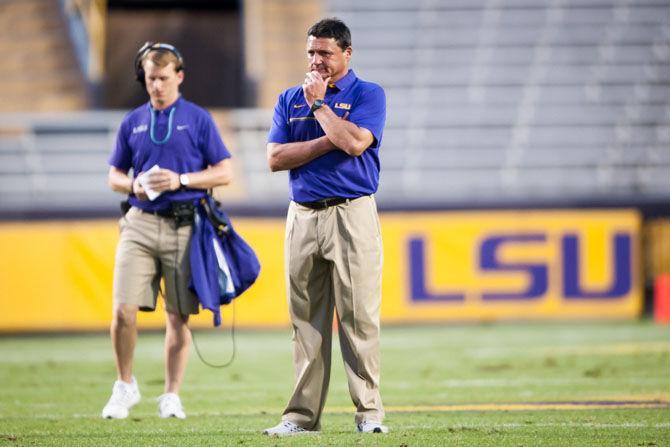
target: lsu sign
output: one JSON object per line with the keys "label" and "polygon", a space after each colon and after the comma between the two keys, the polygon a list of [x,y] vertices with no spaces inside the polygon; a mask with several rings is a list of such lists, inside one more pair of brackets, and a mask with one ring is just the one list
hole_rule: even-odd
{"label": "lsu sign", "polygon": [[383,321],[468,320],[524,319],[629,318],[638,316],[643,308],[639,260],[640,215],[633,210],[594,211],[588,210],[542,211],[504,211],[448,212],[413,214],[384,214],[382,220],[385,256],[382,315]]}
{"label": "lsu sign", "polygon": [[[642,303],[639,254],[640,215],[633,210],[597,211],[543,211],[384,213],[381,217],[384,258],[381,319],[385,322],[418,322],[425,321],[521,319],[632,318],[640,314]],[[0,244],[10,256],[0,257],[0,331],[107,329],[111,318],[112,273],[118,233],[117,221],[7,223],[0,224]],[[238,327],[285,327],[289,325],[284,282],[283,256],[276,256],[283,246],[285,221],[279,219],[236,219],[236,227],[256,251],[262,266],[261,275],[252,288],[236,302],[236,312],[229,306],[222,307],[224,324],[229,325],[235,312]],[[162,312],[140,314],[139,326],[159,328],[165,324]],[[211,315],[206,311],[190,321],[197,327],[211,327]],[[48,266],[35,275],[36,266]]]}

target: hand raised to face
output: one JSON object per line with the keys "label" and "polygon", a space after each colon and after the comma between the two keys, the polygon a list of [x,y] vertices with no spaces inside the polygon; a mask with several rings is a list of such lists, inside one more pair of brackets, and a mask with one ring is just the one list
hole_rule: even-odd
{"label": "hand raised to face", "polygon": [[323,79],[317,70],[315,70],[307,73],[302,87],[307,104],[311,107],[315,99],[324,99],[325,97],[326,91],[330,78]]}

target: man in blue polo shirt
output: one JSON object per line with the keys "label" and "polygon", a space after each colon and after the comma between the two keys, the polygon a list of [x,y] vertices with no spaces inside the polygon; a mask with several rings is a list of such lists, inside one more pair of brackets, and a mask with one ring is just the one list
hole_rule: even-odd
{"label": "man in blue polo shirt", "polygon": [[379,153],[385,119],[385,93],[379,85],[361,80],[348,67],[352,52],[350,30],[339,19],[323,19],[308,30],[307,48],[308,72],[302,85],[290,88],[279,96],[267,145],[268,162],[272,171],[289,170],[290,202],[287,218],[285,246],[285,264],[290,315],[294,331],[293,338],[295,376],[295,388],[279,424],[264,431],[267,435],[280,436],[318,433],[329,384],[333,314],[336,309],[340,343],[351,397],[356,407],[355,421],[357,431],[367,433],[384,433],[389,430],[382,424],[384,413],[379,390],[379,327],[381,297],[382,246],[378,216],[373,194],[377,191],[380,170]]}
{"label": "man in blue polo shirt", "polygon": [[230,183],[232,176],[230,156],[208,112],[180,96],[179,87],[184,78],[182,57],[174,46],[161,43],[148,43],[138,51],[135,62],[137,78],[146,87],[150,100],[127,115],[120,126],[116,146],[109,160],[109,184],[114,191],[129,195],[130,209],[120,221],[120,239],[117,247],[113,286],[113,318],[110,331],[115,355],[118,376],[109,399],[102,412],[103,418],[120,419],[128,417],[128,410],[140,400],[140,392],[132,372],[133,354],[137,336],[136,317],[138,310],[154,311],[161,279],[163,279],[166,316],[165,357],[165,393],[159,397],[159,417],[186,418],[179,395],[188,356],[191,338],[187,323],[189,315],[198,313],[198,299],[188,288],[190,277],[189,250],[193,204],[211,188]]}

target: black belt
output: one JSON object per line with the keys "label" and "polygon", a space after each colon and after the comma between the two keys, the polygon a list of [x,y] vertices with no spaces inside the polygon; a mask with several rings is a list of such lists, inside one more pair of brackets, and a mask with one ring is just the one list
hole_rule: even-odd
{"label": "black belt", "polygon": [[141,212],[165,218],[173,219],[177,227],[192,225],[194,218],[195,209],[194,204],[189,201],[185,201],[183,202],[175,202],[171,203],[171,207],[167,209],[153,210],[145,210],[138,208]]}
{"label": "black belt", "polygon": [[309,202],[297,202],[298,204],[314,210],[322,210],[327,208],[331,206],[335,206],[346,202],[353,199],[344,198],[338,197],[331,198],[327,198]]}
{"label": "black belt", "polygon": [[173,218],[175,217],[174,213],[172,209],[156,210],[146,210],[139,208],[138,208],[142,213],[151,214],[157,216],[168,218]]}

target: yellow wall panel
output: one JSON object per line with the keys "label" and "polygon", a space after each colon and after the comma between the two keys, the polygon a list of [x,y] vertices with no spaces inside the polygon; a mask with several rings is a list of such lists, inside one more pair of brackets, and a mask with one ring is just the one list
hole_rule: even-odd
{"label": "yellow wall panel", "polygon": [[[0,244],[3,248],[3,254],[0,258],[0,330],[9,331],[23,330],[102,329],[108,327],[111,320],[111,293],[115,249],[118,238],[118,226],[116,221],[82,221],[78,222],[61,222],[6,224],[0,225]],[[255,285],[236,302],[236,321],[239,326],[287,325],[288,320],[283,274],[283,219],[249,220],[240,219],[235,222],[236,229],[256,250],[262,266],[261,273]],[[164,320],[163,312],[141,313],[139,319],[141,327],[162,327]],[[194,326],[212,327],[211,312],[205,311],[191,321]],[[223,308],[224,326],[232,320],[232,309],[228,306]]]}
{"label": "yellow wall panel", "polygon": [[[631,318],[639,315],[642,308],[639,250],[640,216],[633,210],[593,211],[587,210],[543,211],[509,211],[388,213],[381,216],[384,250],[382,319],[386,322],[517,319],[586,318]],[[111,293],[115,246],[118,239],[117,222],[112,220],[64,222],[14,223],[0,224],[0,246],[4,248],[0,261],[0,331],[80,329],[105,329],[111,319]],[[238,219],[234,221],[236,228],[258,253],[262,268],[256,284],[236,301],[236,324],[241,327],[286,326],[288,321],[283,264],[284,219]],[[140,313],[140,327],[163,327],[162,312]],[[194,326],[212,327],[211,313],[205,311],[191,321]],[[232,317],[231,306],[223,306],[224,325],[229,325]]]}

